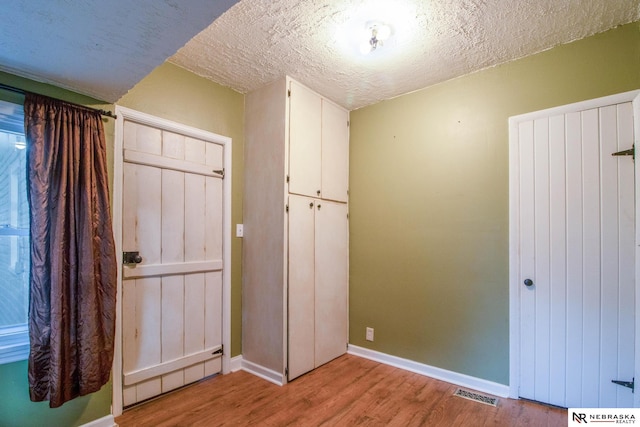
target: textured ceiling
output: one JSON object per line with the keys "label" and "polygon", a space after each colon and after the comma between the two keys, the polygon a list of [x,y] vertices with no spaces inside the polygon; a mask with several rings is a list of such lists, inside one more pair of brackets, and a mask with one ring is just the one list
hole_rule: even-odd
{"label": "textured ceiling", "polygon": [[[287,0],[269,1],[241,0],[178,51],[169,61],[244,94],[285,75],[290,75],[313,89],[351,110],[448,80],[462,75],[535,53],[640,19],[639,0],[396,0],[392,1],[360,0]],[[369,20],[379,20],[391,24],[394,33],[384,46],[365,56],[359,53],[359,41],[353,35],[361,33]]]}
{"label": "textured ceiling", "polygon": [[[95,0],[2,0],[3,23],[0,27],[0,70],[52,84],[110,102],[116,101],[157,66],[166,60],[245,94],[285,75],[289,75],[349,109],[354,109],[594,34],[640,18],[640,0],[271,0],[113,0],[106,2]],[[356,37],[370,20],[386,21],[393,27],[393,35],[382,47],[366,56],[359,53],[359,46],[364,39]]]}
{"label": "textured ceiling", "polygon": [[0,70],[72,90],[106,101],[115,102],[138,82],[235,3],[238,0],[112,0],[108,1],[88,0],[1,0],[2,24],[0,28]]}

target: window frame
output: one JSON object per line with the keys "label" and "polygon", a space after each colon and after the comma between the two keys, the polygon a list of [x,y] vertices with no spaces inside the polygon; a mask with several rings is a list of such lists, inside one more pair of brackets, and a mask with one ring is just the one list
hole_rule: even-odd
{"label": "window frame", "polygon": [[10,363],[24,360],[28,358],[29,352],[29,347],[28,324],[24,324],[4,327],[0,327],[0,364]]}
{"label": "window frame", "polygon": [[[30,349],[28,325],[28,318],[25,323],[19,324],[0,326],[0,365],[25,360],[28,358]],[[29,236],[29,230],[5,228],[0,228],[0,235],[9,236]],[[7,98],[0,93],[0,102],[13,104],[17,106],[21,106],[23,102],[12,97]],[[5,129],[3,126],[3,131],[10,133],[19,133],[12,129]],[[24,128],[21,135],[24,135]],[[28,311],[28,306],[24,308]]]}

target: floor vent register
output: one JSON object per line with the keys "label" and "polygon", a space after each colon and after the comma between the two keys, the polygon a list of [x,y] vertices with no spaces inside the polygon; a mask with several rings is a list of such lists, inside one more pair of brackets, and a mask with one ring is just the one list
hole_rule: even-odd
{"label": "floor vent register", "polygon": [[497,406],[498,400],[497,398],[465,390],[459,388],[454,392],[454,396],[458,396],[463,398],[481,403],[492,406]]}

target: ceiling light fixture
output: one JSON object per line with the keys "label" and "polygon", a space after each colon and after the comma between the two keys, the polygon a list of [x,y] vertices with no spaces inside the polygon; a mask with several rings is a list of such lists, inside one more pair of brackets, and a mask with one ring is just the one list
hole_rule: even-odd
{"label": "ceiling light fixture", "polygon": [[366,55],[375,50],[379,47],[383,46],[383,42],[388,39],[391,35],[391,28],[389,25],[379,22],[369,22],[365,25],[367,30],[365,33],[367,38],[369,37],[367,41],[363,42],[360,48],[361,53]]}

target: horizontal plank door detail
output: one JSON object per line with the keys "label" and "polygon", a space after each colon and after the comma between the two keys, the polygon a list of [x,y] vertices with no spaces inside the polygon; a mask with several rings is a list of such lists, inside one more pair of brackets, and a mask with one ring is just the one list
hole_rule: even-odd
{"label": "horizontal plank door detail", "polygon": [[[125,120],[124,126],[123,205],[123,251],[140,251],[142,263],[138,265],[126,265],[123,269],[123,405],[130,405],[169,391],[221,371],[222,313],[222,174],[208,172],[222,169],[223,147],[217,144]],[[164,159],[153,164],[155,158]],[[190,172],[189,165],[197,165]]]}

